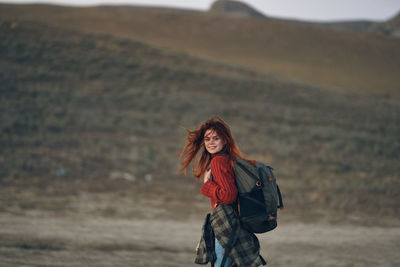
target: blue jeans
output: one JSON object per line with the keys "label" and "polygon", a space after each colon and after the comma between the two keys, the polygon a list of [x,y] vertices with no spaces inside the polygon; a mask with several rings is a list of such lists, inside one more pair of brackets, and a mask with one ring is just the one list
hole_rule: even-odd
{"label": "blue jeans", "polygon": [[228,267],[231,261],[231,258],[229,257],[227,258],[224,266],[221,266],[222,261],[223,257],[224,249],[220,244],[216,238],[215,239],[215,250],[216,256],[217,258],[215,263],[215,267]]}

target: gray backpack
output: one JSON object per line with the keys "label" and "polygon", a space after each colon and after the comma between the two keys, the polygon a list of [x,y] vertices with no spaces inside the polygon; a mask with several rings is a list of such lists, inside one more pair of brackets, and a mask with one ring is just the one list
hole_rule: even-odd
{"label": "gray backpack", "polygon": [[238,199],[238,206],[240,219],[244,228],[250,232],[255,233],[264,233],[272,230],[277,227],[277,212],[278,208],[283,208],[282,196],[271,167],[258,162],[254,165],[241,158],[237,157],[234,162],[234,167],[236,179],[236,184],[239,192]]}

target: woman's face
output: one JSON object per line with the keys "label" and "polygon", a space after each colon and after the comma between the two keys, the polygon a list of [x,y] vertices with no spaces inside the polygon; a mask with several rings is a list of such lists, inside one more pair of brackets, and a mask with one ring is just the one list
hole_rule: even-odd
{"label": "woman's face", "polygon": [[223,149],[224,145],[225,145],[223,141],[213,129],[207,129],[204,135],[204,144],[206,149],[210,154],[214,154],[219,152]]}

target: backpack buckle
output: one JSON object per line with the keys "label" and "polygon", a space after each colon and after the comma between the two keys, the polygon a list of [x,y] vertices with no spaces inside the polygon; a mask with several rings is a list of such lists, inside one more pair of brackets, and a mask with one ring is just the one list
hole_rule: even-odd
{"label": "backpack buckle", "polygon": [[262,185],[261,181],[258,181],[257,180],[256,185],[258,188],[259,189],[260,189]]}

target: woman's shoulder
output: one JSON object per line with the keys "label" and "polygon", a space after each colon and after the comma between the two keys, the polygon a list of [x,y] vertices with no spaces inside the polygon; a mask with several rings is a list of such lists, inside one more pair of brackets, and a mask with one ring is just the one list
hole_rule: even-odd
{"label": "woman's shoulder", "polygon": [[216,155],[212,157],[211,161],[211,165],[216,167],[219,166],[227,166],[225,167],[231,166],[229,157],[227,155],[219,154],[221,155]]}

